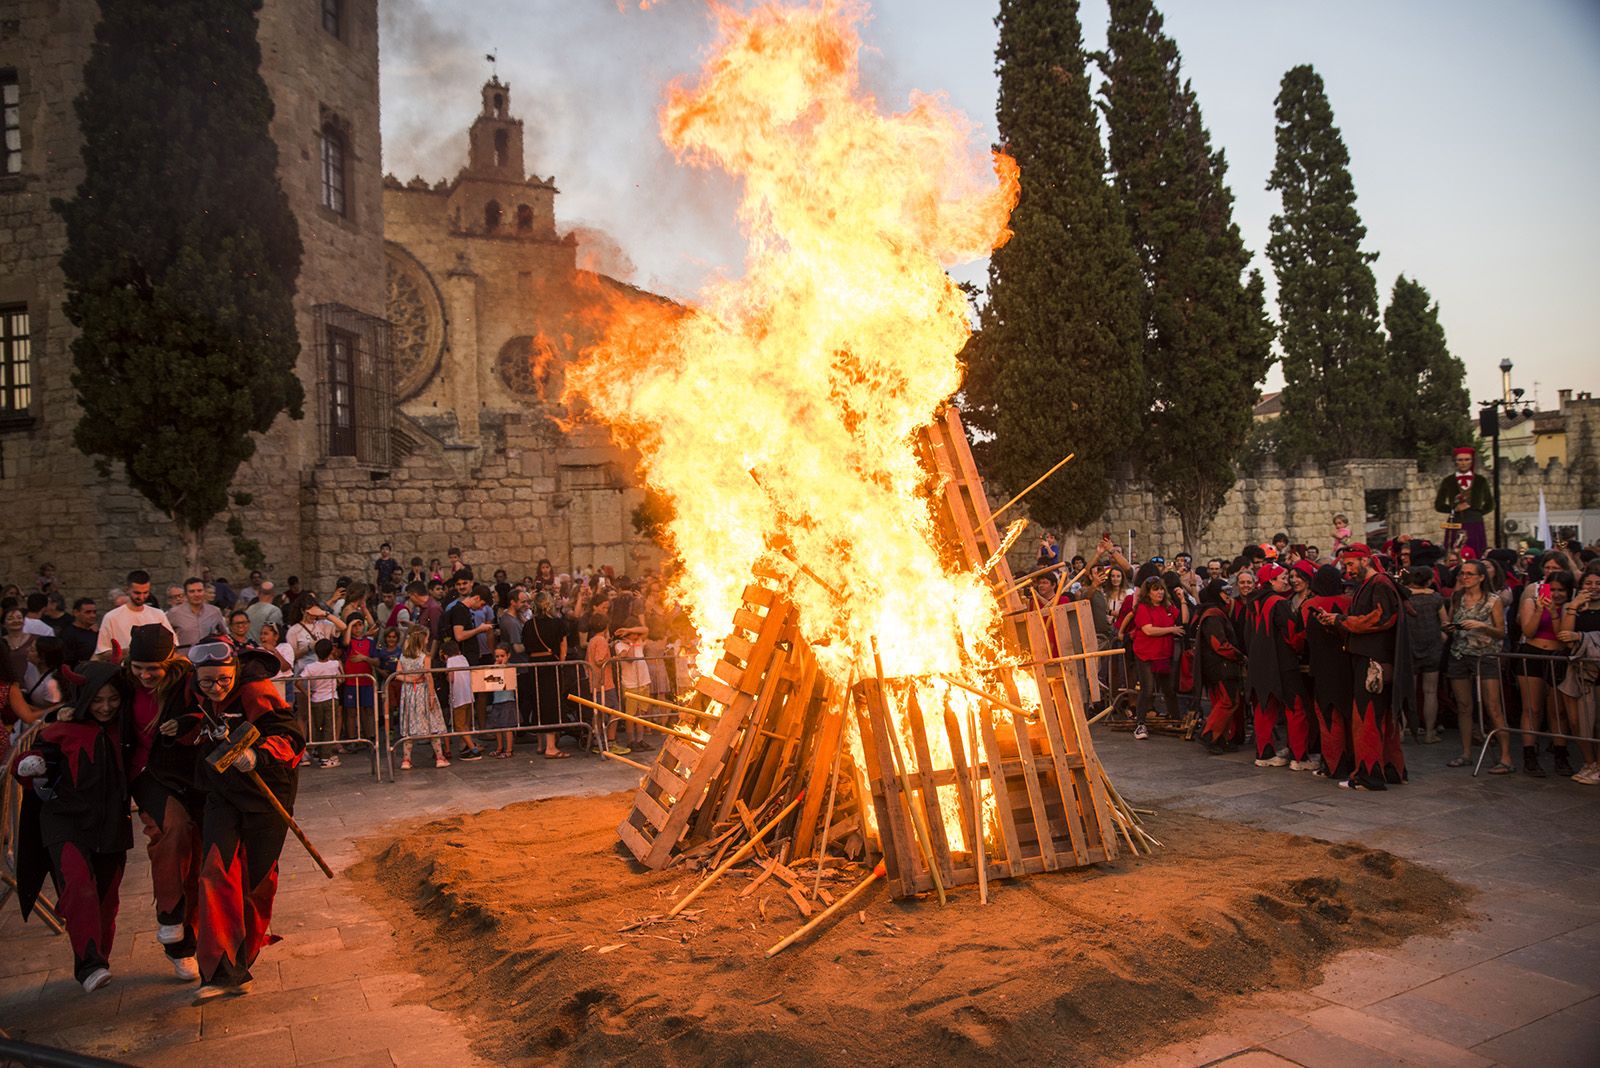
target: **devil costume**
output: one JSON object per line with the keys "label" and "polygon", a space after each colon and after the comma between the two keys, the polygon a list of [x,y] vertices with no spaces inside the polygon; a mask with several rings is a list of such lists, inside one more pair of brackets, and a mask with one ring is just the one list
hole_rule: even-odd
{"label": "devil costume", "polygon": [[[1399,618],[1405,607],[1402,593],[1388,575],[1374,568],[1351,595],[1349,613],[1338,621],[1345,633],[1353,695],[1350,738],[1355,768],[1346,783],[1352,788],[1382,790],[1388,785],[1407,781],[1399,726],[1414,687],[1407,630]],[[1357,543],[1341,550],[1341,556],[1372,556],[1369,547]]]}
{"label": "devil costume", "polygon": [[1311,737],[1306,695],[1298,654],[1303,642],[1288,597],[1271,589],[1270,584],[1282,571],[1276,564],[1263,564],[1258,575],[1263,584],[1262,589],[1253,596],[1248,651],[1247,684],[1255,703],[1255,734],[1258,760],[1275,759],[1272,731],[1280,717],[1285,718],[1290,752],[1294,762],[1308,761]]}
{"label": "devil costume", "polygon": [[1349,598],[1345,593],[1340,569],[1333,565],[1322,565],[1310,581],[1311,596],[1302,604],[1301,621],[1305,635],[1310,673],[1311,706],[1318,723],[1324,767],[1321,774],[1344,780],[1348,778],[1354,766],[1349,743],[1349,720],[1354,697],[1349,657],[1345,647],[1345,636],[1336,625],[1323,625],[1318,617],[1319,611],[1342,616],[1349,612]]}
{"label": "devil costume", "polygon": [[[57,909],[65,925],[75,960],[74,976],[91,992],[108,981],[120,886],[132,837],[122,742],[122,716],[130,695],[127,681],[115,664],[91,661],[80,676],[63,676],[78,683],[70,719],[59,719],[42,726],[29,747],[15,755],[11,771],[23,786],[17,849],[17,892],[24,919],[30,914],[48,870],[57,894]],[[97,693],[107,686],[115,688],[124,705],[105,723],[93,718],[88,710]]]}
{"label": "devil costume", "polygon": [[1444,546],[1446,553],[1452,548],[1460,549],[1464,547],[1472,549],[1475,557],[1481,559],[1487,549],[1484,521],[1485,514],[1494,510],[1494,496],[1488,480],[1475,470],[1476,450],[1468,446],[1453,450],[1453,456],[1469,456],[1473,465],[1467,472],[1453,471],[1440,482],[1435,501],[1435,510],[1445,514],[1447,523],[1459,523],[1460,529],[1447,529]]}
{"label": "devil costume", "polygon": [[1240,681],[1244,676],[1245,659],[1222,598],[1224,584],[1220,579],[1211,581],[1200,593],[1201,612],[1196,622],[1196,647],[1197,687],[1208,696],[1211,707],[1201,738],[1210,753],[1231,751],[1243,734],[1243,707],[1240,694]]}
{"label": "devil costume", "polygon": [[250,968],[269,939],[271,911],[277,883],[278,862],[287,831],[286,825],[241,766],[217,771],[207,758],[218,746],[226,747],[230,731],[242,722],[252,724],[261,734],[252,749],[254,769],[283,806],[292,813],[305,737],[273,678],[279,668],[275,657],[260,648],[213,641],[190,648],[197,670],[206,666],[238,664],[234,686],[218,699],[196,686],[193,691],[203,721],[189,741],[197,745],[196,782],[204,794],[201,842],[203,860],[199,878],[199,933],[197,954],[203,986],[201,994],[242,992],[251,978]]}
{"label": "devil costume", "polygon": [[[133,627],[125,663],[164,663],[169,674],[154,691],[135,684],[132,690],[132,714],[128,717],[127,766],[131,792],[146,839],[158,925],[157,938],[180,978],[193,979],[197,941],[195,928],[200,864],[200,824],[204,798],[195,785],[195,747],[178,741],[176,736],[192,734],[200,721],[187,674],[192,668],[187,660],[173,657],[176,642],[172,632],[157,623]],[[173,734],[162,733],[162,724],[174,722]]]}

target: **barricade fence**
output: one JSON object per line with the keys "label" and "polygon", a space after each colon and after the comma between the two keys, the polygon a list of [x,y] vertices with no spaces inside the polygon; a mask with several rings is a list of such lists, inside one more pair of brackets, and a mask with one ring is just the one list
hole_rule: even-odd
{"label": "barricade fence", "polygon": [[[1502,733],[1591,744],[1597,742],[1592,721],[1586,735],[1557,730],[1546,731],[1511,723],[1504,690],[1508,686],[1518,686],[1526,673],[1516,670],[1519,663],[1525,668],[1536,664],[1546,666],[1530,676],[1542,679],[1544,707],[1537,710],[1535,722],[1542,722],[1547,713],[1553,721],[1550,725],[1573,727],[1566,703],[1558,689],[1559,679],[1580,664],[1595,661],[1560,653],[1533,653],[1522,650],[1489,653],[1499,667],[1497,682],[1501,688],[1499,707],[1503,724],[1492,726],[1485,722],[1485,703],[1482,689],[1484,680],[1481,674],[1475,674],[1477,722],[1484,739],[1472,774],[1477,777],[1495,736]],[[1524,704],[1522,718],[1529,719],[1529,711]]]}
{"label": "barricade fence", "polygon": [[[280,675],[273,680],[293,708],[306,739],[307,759],[315,759],[319,750],[333,750],[333,755],[353,749],[369,750],[374,781],[382,781],[379,751],[382,746],[379,735],[380,712],[377,688],[380,683],[375,674],[338,672],[306,678],[298,673],[291,676]],[[331,699],[326,696],[329,685],[333,688]]]}

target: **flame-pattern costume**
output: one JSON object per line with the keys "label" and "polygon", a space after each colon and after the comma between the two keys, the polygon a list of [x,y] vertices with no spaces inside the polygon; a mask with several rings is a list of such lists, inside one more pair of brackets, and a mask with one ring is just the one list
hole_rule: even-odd
{"label": "flame-pattern costume", "polygon": [[[1353,752],[1352,784],[1369,789],[1384,789],[1386,785],[1407,781],[1399,724],[1414,685],[1405,626],[1399,620],[1404,607],[1402,594],[1392,579],[1380,570],[1372,570],[1352,593],[1348,614],[1338,621],[1345,633],[1353,698],[1350,742]],[[1382,684],[1376,692],[1368,691],[1367,678],[1380,671]]]}
{"label": "flame-pattern costume", "polygon": [[[202,716],[195,704],[189,678],[184,677],[163,686],[165,697],[136,685],[133,694],[128,745],[128,771],[131,791],[145,836],[158,924],[183,927],[182,939],[162,947],[172,960],[195,956],[197,942],[198,880],[201,863],[200,827],[204,796],[196,785],[196,748],[177,739],[194,735]],[[188,662],[177,658],[169,662],[167,671],[188,674]],[[159,728],[168,721],[177,721],[177,736],[162,735]]]}
{"label": "flame-pattern costume", "polygon": [[269,667],[244,650],[235,687],[218,702],[195,691],[197,706],[204,714],[203,725],[191,741],[199,745],[196,782],[205,795],[201,831],[202,863],[199,878],[198,960],[202,983],[237,987],[251,979],[250,968],[269,939],[269,928],[278,875],[278,862],[288,829],[258,788],[236,768],[218,773],[205,758],[241,720],[253,724],[262,734],[254,747],[257,773],[287,810],[293,811],[299,764],[305,749],[305,736],[271,676],[277,661]]}
{"label": "flame-pattern costume", "polygon": [[[30,746],[13,755],[12,772],[23,784],[17,851],[17,891],[24,918],[28,917],[48,870],[57,894],[57,909],[66,927],[75,960],[74,975],[80,981],[109,964],[126,855],[133,843],[123,748],[123,710],[103,724],[86,711],[96,694],[105,686],[116,686],[125,703],[130,695],[125,679],[114,664],[93,662],[84,668],[70,720],[49,722],[39,730]],[[30,775],[19,770],[30,755],[42,758],[45,771]]]}
{"label": "flame-pattern costume", "polygon": [[1328,565],[1320,571],[1333,573],[1331,587],[1321,573],[1311,595],[1301,606],[1301,620],[1306,640],[1311,683],[1310,690],[1311,706],[1318,723],[1321,751],[1325,772],[1330,777],[1348,779],[1354,765],[1349,740],[1349,723],[1354,697],[1349,656],[1345,647],[1345,634],[1335,625],[1324,625],[1318,618],[1317,612],[1346,615],[1351,601],[1343,592],[1337,569]]}
{"label": "flame-pattern costume", "polygon": [[1265,586],[1250,597],[1247,684],[1254,701],[1256,746],[1258,758],[1266,759],[1274,756],[1272,732],[1280,718],[1285,720],[1291,757],[1296,761],[1307,761],[1311,742],[1311,731],[1307,705],[1307,696],[1300,668],[1299,654],[1304,648],[1304,640],[1288,597]]}
{"label": "flame-pattern costume", "polygon": [[1220,604],[1206,604],[1196,622],[1196,632],[1198,685],[1208,696],[1211,706],[1202,734],[1202,741],[1214,747],[1243,740],[1244,707],[1241,701],[1240,682],[1244,674],[1246,660],[1228,613]]}

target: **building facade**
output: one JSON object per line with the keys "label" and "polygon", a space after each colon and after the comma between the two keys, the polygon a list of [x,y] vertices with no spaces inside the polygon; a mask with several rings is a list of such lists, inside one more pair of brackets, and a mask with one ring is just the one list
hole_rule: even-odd
{"label": "building facade", "polygon": [[[265,553],[268,572],[322,589],[336,574],[363,574],[384,539],[401,555],[440,556],[457,544],[473,559],[528,567],[539,558],[632,570],[657,558],[628,520],[641,495],[630,487],[632,466],[599,431],[563,433],[558,424],[561,367],[596,330],[586,300],[619,283],[575,270],[576,243],[556,236],[553,180],[526,177],[521,124],[510,114],[510,88],[491,81],[471,130],[469,164],[452,182],[404,186],[381,175],[378,0],[265,0],[258,18],[262,74],[271,94],[278,169],[305,247],[295,300],[305,418],[278,417],[234,480],[235,506],[208,526],[201,558],[219,576],[243,570],[224,522],[234,517]],[[70,593],[102,592],[135,566],[175,580],[184,556],[175,526],[127,486],[115,465],[105,476],[71,442],[80,411],[71,382],[73,329],[62,314],[64,226],[50,201],[73,196],[84,172],[74,108],[98,15],[96,0],[13,0],[0,15],[0,100],[4,107],[4,154],[0,158],[0,577],[21,582],[42,562],[56,563]]]}

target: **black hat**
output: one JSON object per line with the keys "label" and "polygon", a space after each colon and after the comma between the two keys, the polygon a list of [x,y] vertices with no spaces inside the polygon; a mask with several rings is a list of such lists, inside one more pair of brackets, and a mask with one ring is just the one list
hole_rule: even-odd
{"label": "black hat", "polygon": [[1215,579],[1208,582],[1201,590],[1199,596],[1199,602],[1203,605],[1213,605],[1220,606],[1223,602],[1223,594],[1228,588],[1228,584],[1223,579]]}
{"label": "black hat", "polygon": [[176,647],[176,640],[172,631],[162,624],[152,623],[135,626],[131,629],[127,657],[130,661],[150,663],[163,662],[172,656]]}

